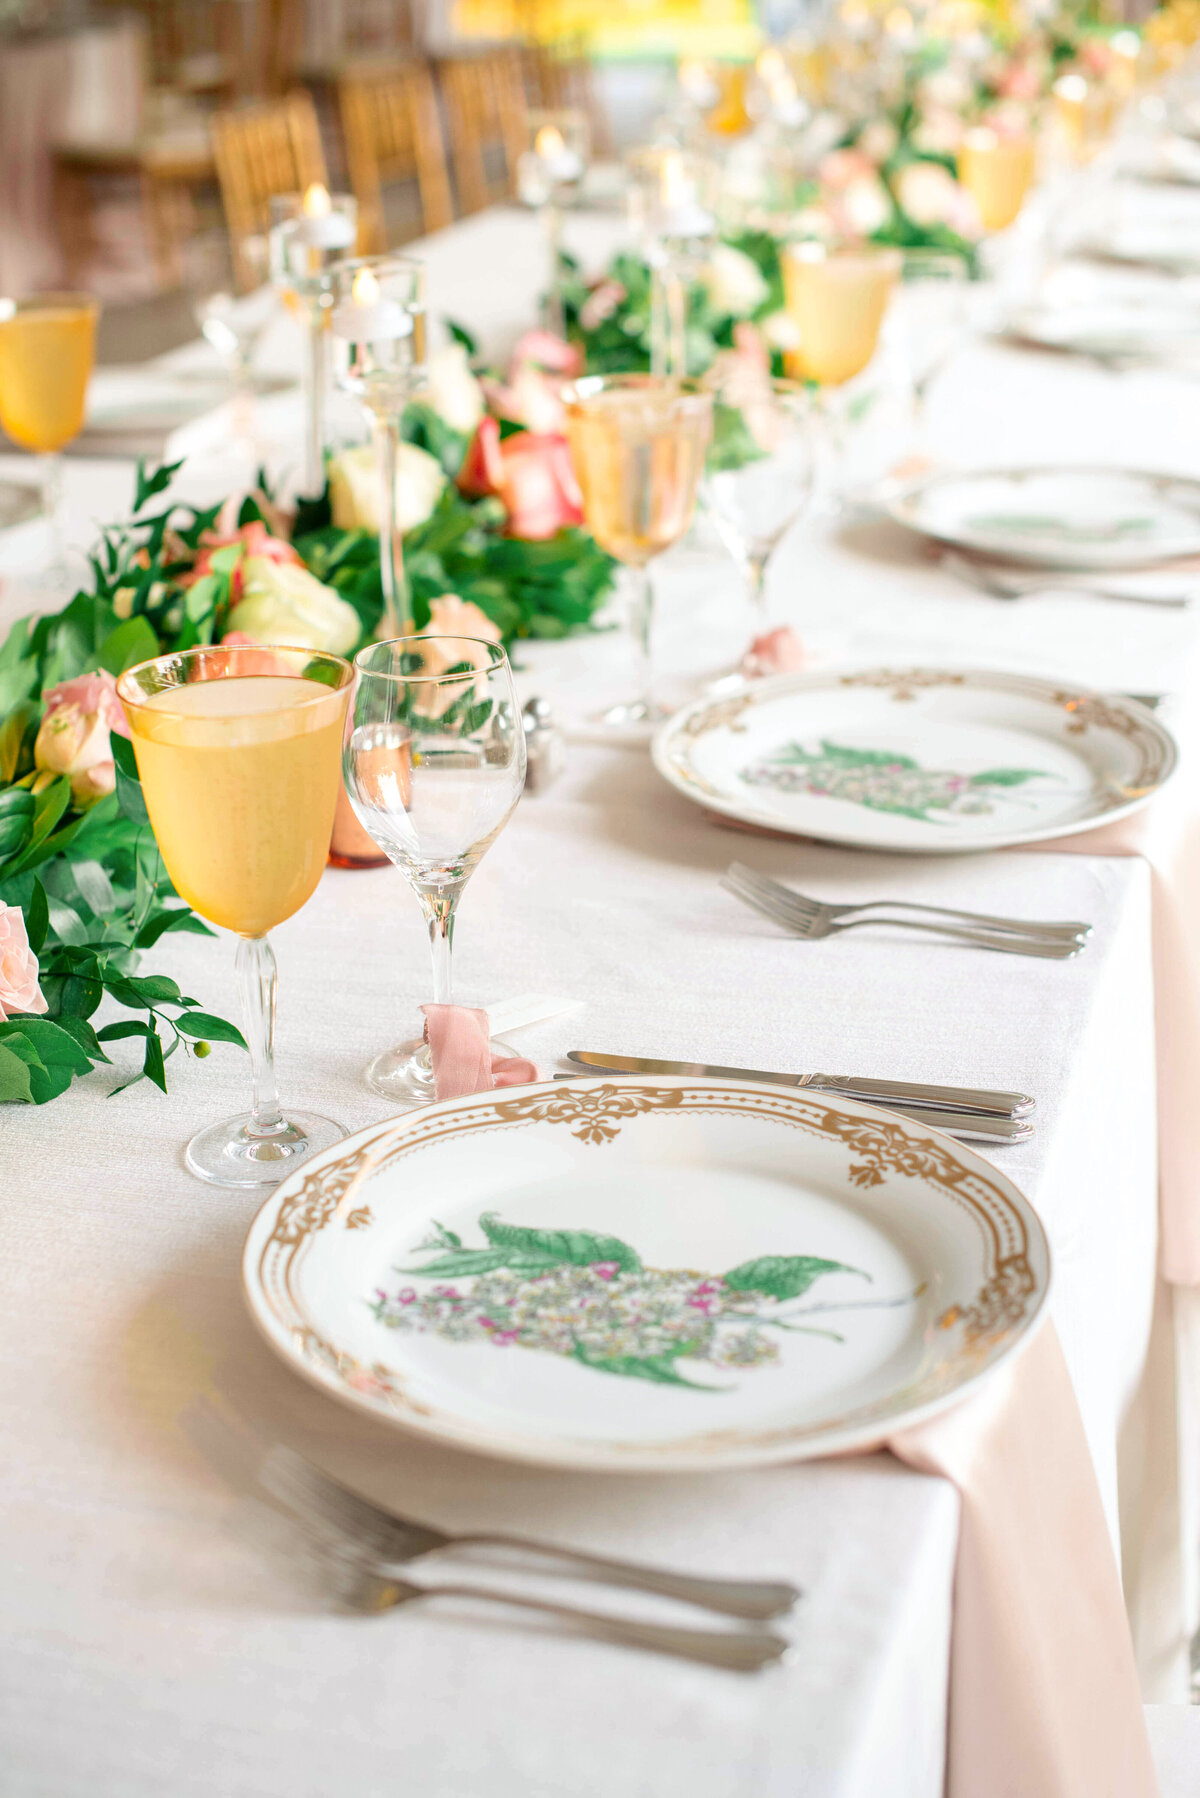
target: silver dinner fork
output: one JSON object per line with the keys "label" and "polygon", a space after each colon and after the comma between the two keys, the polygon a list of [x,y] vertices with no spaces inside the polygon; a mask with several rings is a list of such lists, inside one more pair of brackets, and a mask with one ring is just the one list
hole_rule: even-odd
{"label": "silver dinner fork", "polygon": [[707,1630],[635,1620],[487,1588],[455,1584],[422,1585],[397,1579],[380,1569],[359,1566],[353,1570],[341,1593],[344,1602],[359,1612],[380,1613],[423,1599],[449,1597],[497,1603],[569,1622],[578,1633],[592,1638],[688,1659],[733,1671],[755,1672],[786,1657],[791,1646],[786,1639],[769,1631]]}
{"label": "silver dinner fork", "polygon": [[[741,901],[806,940],[814,940],[851,929],[882,924],[942,936],[992,950],[1051,959],[1067,959],[1081,952],[1093,928],[1085,923],[1044,923],[893,900],[839,904],[823,902],[804,896],[736,861],[729,866],[719,884]],[[922,922],[927,915],[947,922]]]}
{"label": "silver dinner fork", "polygon": [[1071,593],[1087,597],[1173,609],[1187,608],[1191,603],[1191,596],[1186,594],[1153,595],[1127,591],[1086,580],[1068,572],[1056,574],[1054,570],[1039,571],[1035,574],[1004,570],[947,552],[941,558],[941,565],[945,571],[993,598],[1012,601],[1042,592],[1055,591]]}
{"label": "silver dinner fork", "polygon": [[509,1548],[587,1570],[593,1576],[611,1584],[651,1592],[733,1616],[763,1620],[788,1612],[800,1596],[798,1589],[785,1582],[757,1582],[689,1575],[497,1532],[450,1533],[384,1509],[347,1488],[291,1450],[278,1444],[266,1454],[257,1473],[259,1483],[308,1527],[334,1534],[363,1559],[392,1568],[444,1548],[471,1545]]}

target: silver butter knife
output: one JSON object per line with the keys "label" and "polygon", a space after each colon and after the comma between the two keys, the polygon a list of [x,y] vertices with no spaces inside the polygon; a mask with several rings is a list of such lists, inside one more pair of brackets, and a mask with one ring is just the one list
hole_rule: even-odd
{"label": "silver butter knife", "polygon": [[567,1060],[591,1070],[642,1074],[747,1079],[796,1088],[808,1088],[831,1092],[840,1096],[904,1108],[915,1107],[930,1111],[942,1110],[1011,1119],[1023,1118],[1035,1109],[1035,1098],[1021,1093],[822,1074],[804,1075],[573,1050],[566,1054]]}

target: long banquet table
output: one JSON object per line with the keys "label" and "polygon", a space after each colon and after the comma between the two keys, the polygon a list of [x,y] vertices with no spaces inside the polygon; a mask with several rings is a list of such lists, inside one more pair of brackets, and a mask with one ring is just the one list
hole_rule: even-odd
{"label": "long banquet table", "polygon": [[[239,1252],[255,1201],[196,1185],[182,1169],[179,1147],[199,1124],[241,1105],[242,1058],[219,1048],[204,1063],[175,1061],[168,1100],[142,1086],[111,1102],[97,1076],[51,1107],[2,1115],[5,1212],[20,1235],[3,1265],[6,1373],[0,1403],[7,1452],[0,1641],[8,1794],[327,1794],[332,1791],[604,1795],[688,1791],[700,1798],[935,1798],[941,1790],[957,1498],[951,1486],[877,1456],[691,1480],[560,1475],[473,1459],[382,1430],[308,1388],[278,1363],[250,1326],[239,1292]],[[720,829],[657,778],[644,753],[575,731],[563,780],[524,802],[477,872],[463,907],[457,949],[459,997],[490,1004],[534,989],[578,1006],[517,1038],[546,1071],[569,1046],[1023,1088],[1038,1095],[1037,1135],[995,1156],[1042,1212],[1056,1259],[1052,1303],[1119,1553],[1147,1699],[1186,1694],[1186,1619],[1179,1593],[1189,1477],[1177,1422],[1177,1318],[1156,1276],[1156,1125],[1148,867],[1141,859],[1037,853],[922,861],[750,838]],[[449,1524],[486,1523],[697,1568],[788,1576],[804,1588],[789,1665],[750,1682],[512,1626],[493,1612],[433,1605],[370,1621],[334,1614],[301,1587],[247,1499],[224,1484],[194,1444],[196,1405],[217,1399],[383,1501]],[[999,606],[957,586],[890,526],[825,519],[798,530],[781,551],[773,599],[824,661],[1003,664],[1124,690],[1172,693],[1165,715],[1186,741],[1200,637],[1192,614],[1057,597]],[[425,931],[401,877],[389,870],[328,873],[307,909],[277,932],[283,1095],[362,1127],[386,1113],[360,1080],[368,1056],[408,1028],[428,985]],[[1151,373],[1121,376],[981,343],[965,350],[935,393],[935,438],[957,461],[1080,460],[1195,469],[1197,441],[1176,379]],[[799,946],[740,908],[716,882],[735,856],[822,894],[916,897],[996,911],[1089,917],[1097,929],[1086,955],[1067,965],[991,956],[879,934]],[[433,309],[464,320],[499,350],[531,315],[542,263],[532,220],[494,212],[423,244]],[[732,566],[691,546],[674,553],[661,578],[660,658],[675,692],[731,658],[749,625]],[[521,679],[576,723],[625,680],[627,649],[612,635],[520,648]],[[155,958],[214,1010],[235,1005],[227,946],[182,938]],[[76,461],[68,472],[78,535],[128,502],[129,467]],[[236,478],[215,434],[189,426],[185,491],[206,498]],[[1168,832],[1199,811],[1186,763],[1159,823]],[[612,224],[572,221],[585,258],[605,255]],[[22,608],[17,578],[0,590],[0,621]]]}

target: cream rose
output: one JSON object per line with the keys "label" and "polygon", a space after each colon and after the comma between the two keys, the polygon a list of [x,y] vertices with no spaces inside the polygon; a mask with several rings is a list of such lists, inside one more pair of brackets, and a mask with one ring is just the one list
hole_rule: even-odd
{"label": "cream rose", "polygon": [[112,675],[104,670],[67,681],[48,689],[44,696],[46,708],[34,747],[35,764],[44,776],[65,775],[70,779],[75,803],[83,808],[115,789],[115,772],[110,739],[112,730],[128,738],[129,730]]}
{"label": "cream rose", "polygon": [[[341,451],[329,464],[330,500],[334,527],[346,530],[360,529],[378,533],[380,526],[380,492],[374,449],[369,444]],[[447,482],[439,461],[414,444],[400,444],[396,481],[397,522],[402,533],[413,529],[429,519]]]}
{"label": "cream rose", "polygon": [[232,608],[228,620],[229,631],[259,644],[317,649],[345,655],[353,649],[361,633],[361,622],[354,608],[301,564],[285,563],[252,556],[242,564],[242,593],[238,604]]}
{"label": "cream rose", "polygon": [[740,319],[752,315],[768,296],[768,285],[756,263],[748,256],[730,245],[717,244],[713,250],[702,276],[702,281],[716,310]]}
{"label": "cream rose", "polygon": [[429,358],[427,368],[427,398],[434,411],[453,429],[467,436],[474,431],[485,410],[485,403],[481,385],[470,369],[467,351],[462,344],[452,343],[434,352]]}

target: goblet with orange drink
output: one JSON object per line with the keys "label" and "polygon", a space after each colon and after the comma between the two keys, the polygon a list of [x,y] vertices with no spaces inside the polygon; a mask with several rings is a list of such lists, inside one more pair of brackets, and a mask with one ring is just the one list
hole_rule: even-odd
{"label": "goblet with orange drink", "polygon": [[343,658],[311,650],[227,646],[177,651],[123,673],[117,687],[128,719],[145,803],[166,870],[179,894],[203,917],[238,934],[237,964],[253,1070],[252,1110],[203,1130],[187,1145],[186,1164],[196,1176],[212,1183],[254,1189],[278,1182],[300,1162],[344,1136],[341,1126],[318,1115],[280,1110],[272,1064],[277,970],[267,931],[295,913],[314,892],[327,858],[340,779],[341,740],[353,670]]}
{"label": "goblet with orange drink", "polygon": [[41,457],[43,501],[51,536],[50,570],[61,573],[63,556],[61,450],[78,435],[83,426],[87,388],[93,365],[98,304],[89,296],[76,293],[45,293],[21,300],[0,299],[0,423],[13,441]]}

